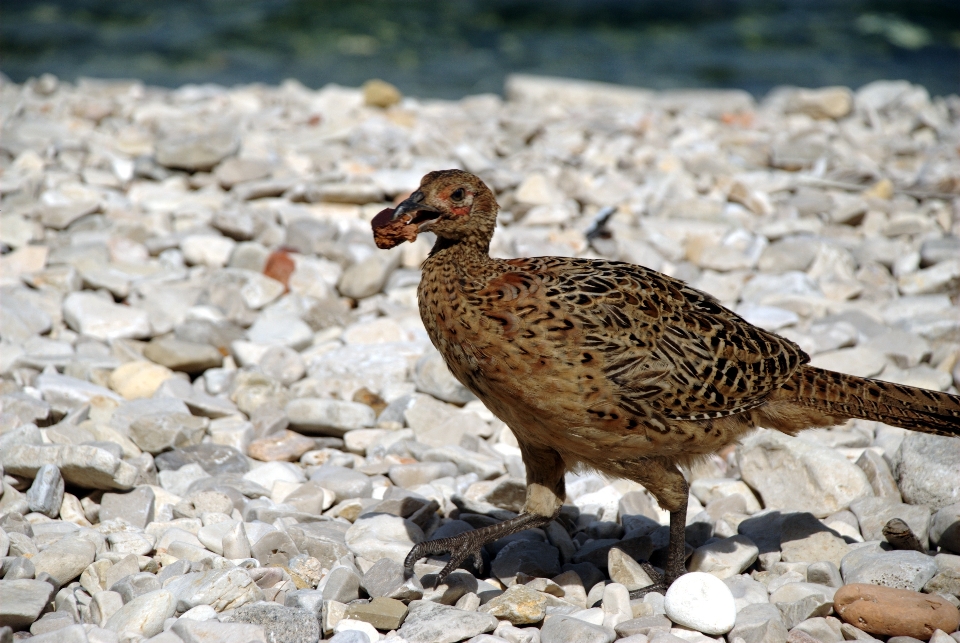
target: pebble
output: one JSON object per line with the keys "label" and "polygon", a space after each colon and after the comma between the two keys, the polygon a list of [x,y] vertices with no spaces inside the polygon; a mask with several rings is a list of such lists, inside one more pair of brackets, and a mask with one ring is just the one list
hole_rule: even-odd
{"label": "pebble", "polygon": [[903,440],[894,467],[901,494],[905,502],[916,505],[927,505],[935,511],[945,506],[960,502],[960,487],[952,482],[960,478],[960,446],[952,438],[914,433],[909,433]]}
{"label": "pebble", "polygon": [[368,517],[359,517],[344,535],[345,543],[354,554],[374,561],[383,558],[388,558],[402,564],[411,548],[424,539],[423,532],[419,526],[412,522],[399,517],[383,514],[375,514]]}
{"label": "pebble", "polygon": [[375,597],[368,603],[356,603],[349,605],[343,617],[347,619],[357,620],[368,623],[379,630],[389,631],[399,629],[407,614],[407,606],[399,600],[386,597]]}
{"label": "pebble", "polygon": [[729,588],[720,580],[713,575],[701,572],[689,572],[678,579],[671,585],[664,597],[664,607],[666,614],[673,622],[709,635],[727,634],[733,627],[736,620],[736,609],[733,596]]}
{"label": "pebble", "polygon": [[252,603],[241,606],[234,611],[232,618],[234,622],[245,623],[262,626],[267,641],[282,641],[286,643],[316,643],[320,638],[321,633],[316,615],[304,609],[283,606],[272,603]]}
{"label": "pebble", "polygon": [[758,546],[746,536],[738,535],[707,544],[695,550],[688,563],[688,570],[698,572],[706,572],[722,580],[741,573],[756,561],[759,553]]}
{"label": "pebble", "polygon": [[192,573],[181,576],[166,584],[165,589],[169,590],[177,599],[177,609],[182,612],[200,605],[209,605],[219,612],[263,599],[263,593],[246,572],[238,568]]}
{"label": "pebble", "polygon": [[233,643],[239,641],[243,641],[247,643],[268,643],[263,626],[243,623],[223,623],[215,621],[199,621],[191,619],[178,619],[169,630],[176,635],[185,643]]}
{"label": "pebble", "polygon": [[896,551],[886,552],[866,546],[851,552],[844,557],[840,567],[844,582],[848,584],[865,583],[895,588],[919,591],[938,571],[936,563],[931,557],[916,551]]}
{"label": "pebble", "polygon": [[445,605],[418,600],[410,602],[407,616],[402,626],[397,632],[399,636],[411,643],[455,643],[483,633],[491,632],[498,626],[498,621],[494,616],[477,612],[469,612]]}
{"label": "pebble", "polygon": [[34,480],[26,494],[26,498],[29,510],[43,514],[54,519],[59,513],[65,490],[64,481],[58,468],[52,464],[46,464],[39,469]]}
{"label": "pebble", "polygon": [[149,638],[161,632],[165,621],[175,615],[177,604],[177,600],[171,592],[164,589],[157,590],[139,596],[128,602],[110,616],[103,625],[104,628],[121,634],[134,634]]}
{"label": "pebble", "polygon": [[758,491],[765,506],[775,506],[788,510],[809,512],[820,518],[844,509],[853,501],[873,494],[870,484],[862,470],[834,450],[815,446],[804,441],[771,431],[762,431],[746,440],[738,451],[738,464],[744,481]]}
{"label": "pebble", "polygon": [[540,643],[612,643],[617,637],[616,632],[609,628],[589,623],[579,619],[563,616],[554,616],[546,621],[540,633]]}
{"label": "pebble", "polygon": [[480,608],[479,612],[490,614],[501,620],[506,620],[515,625],[520,625],[536,623],[542,620],[546,614],[547,602],[546,596],[542,593],[518,584],[510,587],[502,594],[489,601]]}
{"label": "pebble", "polygon": [[870,634],[890,636],[911,636],[925,640],[929,639],[937,629],[954,633],[960,625],[960,612],[957,608],[938,596],[922,594],[912,591],[866,584],[849,584],[838,589],[834,597],[834,609],[843,620]]}
{"label": "pebble", "polygon": [[0,627],[7,626],[18,630],[27,627],[35,621],[45,609],[54,593],[54,587],[49,583],[43,581],[30,579],[10,579],[4,578],[0,583]]}

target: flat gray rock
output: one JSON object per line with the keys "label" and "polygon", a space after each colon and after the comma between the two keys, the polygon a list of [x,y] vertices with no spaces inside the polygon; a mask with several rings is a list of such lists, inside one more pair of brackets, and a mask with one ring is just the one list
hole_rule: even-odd
{"label": "flat gray rock", "polygon": [[261,626],[268,641],[274,641],[286,643],[316,643],[319,639],[321,633],[317,616],[308,610],[282,606],[274,603],[266,603],[262,602],[243,605],[235,610],[232,617],[234,622],[251,624]]}
{"label": "flat gray rock", "polygon": [[469,612],[445,605],[419,600],[410,602],[408,614],[398,634],[410,643],[453,643],[467,639],[480,634],[493,631],[498,624],[498,620],[493,616],[476,612]]}
{"label": "flat gray rock", "polygon": [[540,637],[541,643],[612,643],[617,637],[616,632],[609,628],[585,622],[575,618],[564,616],[553,616],[548,619],[540,631]]}
{"label": "flat gray rock", "polygon": [[927,582],[936,575],[938,569],[934,558],[915,551],[883,551],[876,547],[868,545],[855,550],[845,556],[840,567],[845,584],[865,583],[915,591],[920,591]]}
{"label": "flat gray rock", "polygon": [[904,501],[916,505],[927,505],[935,511],[945,506],[960,502],[960,486],[956,482],[960,477],[960,442],[954,438],[916,433],[908,433],[901,445],[895,460],[895,472]]}
{"label": "flat gray rock", "polygon": [[0,627],[7,626],[18,630],[28,626],[36,620],[49,602],[54,592],[54,587],[47,582],[29,579],[9,580],[0,580]]}

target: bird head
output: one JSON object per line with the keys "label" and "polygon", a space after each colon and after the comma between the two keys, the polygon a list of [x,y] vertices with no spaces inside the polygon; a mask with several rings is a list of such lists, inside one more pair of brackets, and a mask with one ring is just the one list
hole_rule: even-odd
{"label": "bird head", "polygon": [[422,179],[419,188],[397,206],[391,218],[395,220],[404,214],[414,213],[411,223],[417,225],[418,232],[429,231],[435,233],[438,237],[450,240],[464,240],[472,238],[488,244],[495,228],[498,206],[492,192],[476,175],[460,170],[443,170],[428,173]]}

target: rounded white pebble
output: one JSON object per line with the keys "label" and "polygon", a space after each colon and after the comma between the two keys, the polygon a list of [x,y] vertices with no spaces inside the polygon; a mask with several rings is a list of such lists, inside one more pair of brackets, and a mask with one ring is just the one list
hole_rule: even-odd
{"label": "rounded white pebble", "polygon": [[729,632],[734,626],[736,619],[736,608],[734,598],[730,590],[721,580],[710,574],[699,572],[690,572],[675,580],[665,595],[664,606],[667,617],[676,624],[693,629],[709,635],[720,635]]}
{"label": "rounded white pebble", "polygon": [[348,630],[356,630],[365,634],[372,643],[379,641],[381,637],[379,632],[370,624],[365,622],[351,619],[343,619],[334,627],[334,632],[337,633]]}

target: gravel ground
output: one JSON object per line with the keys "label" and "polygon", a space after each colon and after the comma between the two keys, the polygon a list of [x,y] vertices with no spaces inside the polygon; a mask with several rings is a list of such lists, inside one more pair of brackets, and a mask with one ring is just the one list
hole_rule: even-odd
{"label": "gravel ground", "polygon": [[[0,339],[0,639],[63,643],[271,641],[541,643],[742,641],[752,643],[865,640],[960,642],[960,440],[920,435],[865,420],[791,437],[763,430],[689,471],[688,573],[667,592],[631,601],[629,592],[650,582],[634,559],[664,560],[668,518],[641,486],[584,472],[567,474],[568,503],[554,523],[488,545],[482,570],[462,569],[434,588],[443,559],[423,559],[407,580],[400,564],[414,542],[463,532],[516,514],[523,502],[525,468],[511,432],[450,375],[422,328],[416,308],[417,269],[430,247],[429,234],[387,253],[373,247],[369,221],[376,212],[408,194],[426,171],[458,166],[483,176],[503,205],[493,250],[497,256],[556,255],[614,258],[644,264],[709,291],[749,320],[797,341],[822,367],[956,393],[960,378],[960,97],[931,98],[921,86],[885,81],[851,89],[776,90],[759,103],[739,91],[655,92],[571,81],[512,76],[503,99],[487,94],[450,102],[401,97],[390,85],[308,90],[300,85],[155,89],[136,82],[82,81],[73,87],[48,76],[26,84],[0,83]],[[895,549],[882,529],[894,517],[908,524],[924,551]]]}

